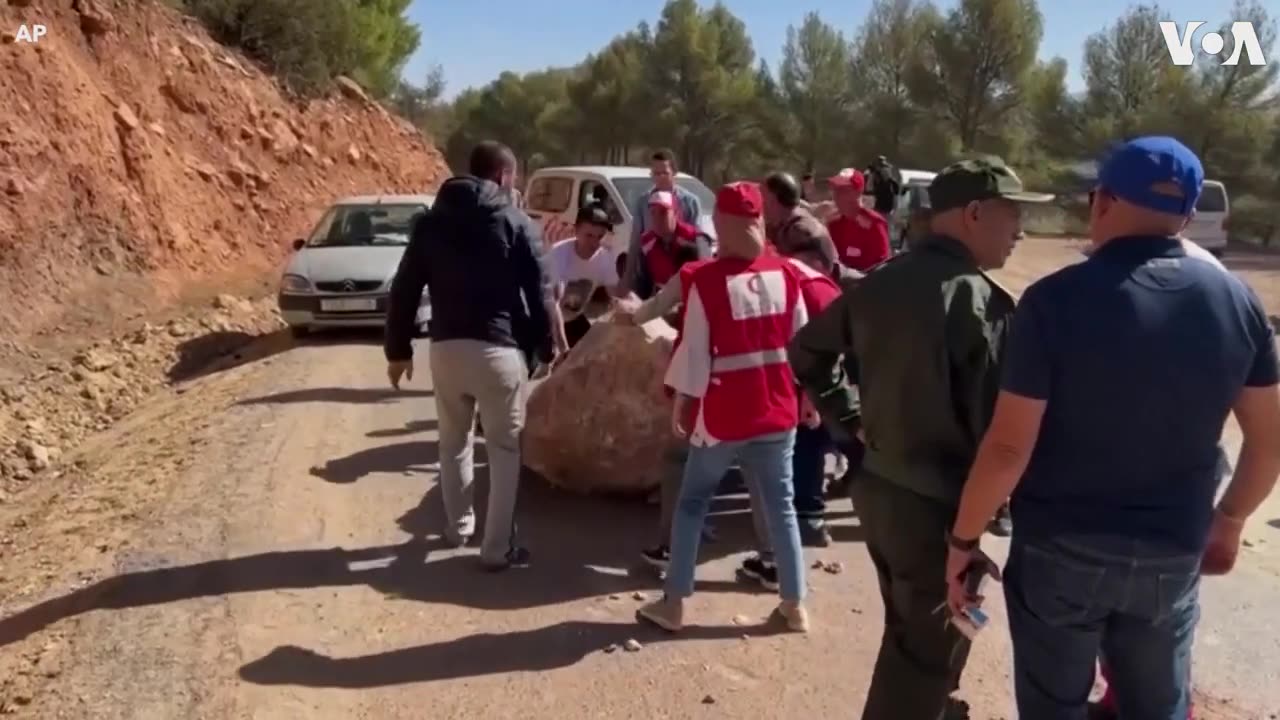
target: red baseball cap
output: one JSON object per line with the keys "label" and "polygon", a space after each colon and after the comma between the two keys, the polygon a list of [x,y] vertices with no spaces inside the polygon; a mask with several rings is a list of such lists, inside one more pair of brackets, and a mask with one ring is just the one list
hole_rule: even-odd
{"label": "red baseball cap", "polygon": [[760,184],[752,182],[741,181],[724,185],[717,193],[715,209],[723,214],[748,218],[760,218],[763,213],[763,201]]}
{"label": "red baseball cap", "polygon": [[651,193],[648,204],[650,206],[657,206],[669,209],[674,208],[674,197],[672,192],[659,190]]}
{"label": "red baseball cap", "polygon": [[860,193],[865,187],[865,177],[862,172],[852,168],[845,168],[828,179],[829,185],[834,188],[845,187],[851,188]]}

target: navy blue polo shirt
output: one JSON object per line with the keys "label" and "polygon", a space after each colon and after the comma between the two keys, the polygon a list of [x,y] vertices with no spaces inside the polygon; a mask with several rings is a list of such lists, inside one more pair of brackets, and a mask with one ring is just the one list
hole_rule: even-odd
{"label": "navy blue polo shirt", "polygon": [[1029,286],[1020,300],[1006,351],[1002,390],[1047,402],[1043,423],[1028,470],[1013,496],[1014,531],[1021,537],[1069,535],[1117,535],[1146,540],[1181,551],[1200,552],[1205,544],[1218,482],[1218,444],[1230,409],[1244,386],[1271,386],[1279,381],[1272,327],[1258,297],[1239,279],[1208,260],[1188,256],[1178,240],[1160,237],[1127,237],[1109,241],[1084,262],[1060,270]]}

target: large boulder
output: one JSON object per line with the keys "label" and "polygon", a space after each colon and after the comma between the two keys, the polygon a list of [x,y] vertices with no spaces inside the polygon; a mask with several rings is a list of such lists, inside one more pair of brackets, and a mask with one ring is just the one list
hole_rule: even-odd
{"label": "large boulder", "polygon": [[582,493],[645,494],[659,485],[670,466],[667,460],[679,451],[681,443],[670,430],[671,401],[664,395],[662,383],[676,331],[661,318],[639,327],[598,321],[556,369],[533,389],[528,402],[527,417],[522,437],[523,463],[555,486]]}

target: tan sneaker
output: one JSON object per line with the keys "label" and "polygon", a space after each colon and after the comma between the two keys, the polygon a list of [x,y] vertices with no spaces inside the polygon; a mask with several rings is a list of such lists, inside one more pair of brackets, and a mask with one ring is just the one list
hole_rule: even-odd
{"label": "tan sneaker", "polygon": [[784,622],[787,628],[793,632],[806,633],[810,630],[809,616],[806,609],[800,603],[784,601],[773,611],[773,616]]}
{"label": "tan sneaker", "polygon": [[670,600],[665,597],[656,601],[646,604],[636,611],[637,620],[649,622],[669,632],[678,632],[682,629],[683,603],[678,600]]}

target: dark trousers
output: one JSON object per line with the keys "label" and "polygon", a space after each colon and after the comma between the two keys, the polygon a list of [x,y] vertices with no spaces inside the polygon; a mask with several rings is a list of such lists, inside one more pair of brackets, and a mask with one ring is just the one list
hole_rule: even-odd
{"label": "dark trousers", "polygon": [[591,328],[591,321],[584,315],[579,315],[573,319],[565,322],[564,327],[567,341],[570,348],[574,347]]}
{"label": "dark trousers", "polygon": [[830,433],[823,427],[809,428],[802,425],[797,428],[792,463],[794,494],[794,507],[799,523],[814,526],[822,525],[826,507],[823,495],[823,488],[825,476],[825,454],[831,443]]}
{"label": "dark trousers", "polygon": [[850,494],[865,534],[866,545],[876,570],[885,610],[884,633],[862,716],[863,720],[939,720],[946,710],[950,693],[956,689],[969,652],[970,641],[945,621],[945,615],[935,612],[947,597],[945,570],[947,551],[945,536],[953,522],[956,508],[905,489],[864,471],[856,475]]}
{"label": "dark trousers", "polygon": [[1120,717],[1142,720],[1183,720],[1189,715],[1192,641],[1199,616],[1199,553],[1188,553],[1125,537],[1073,536],[1028,539],[1014,535],[1003,578],[1014,660],[1016,698],[1020,717],[1053,720],[1084,718],[1094,678],[1094,660],[1100,652],[1107,668]]}

